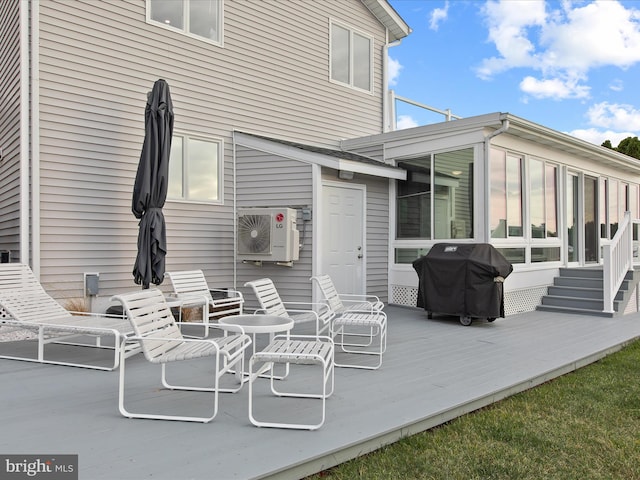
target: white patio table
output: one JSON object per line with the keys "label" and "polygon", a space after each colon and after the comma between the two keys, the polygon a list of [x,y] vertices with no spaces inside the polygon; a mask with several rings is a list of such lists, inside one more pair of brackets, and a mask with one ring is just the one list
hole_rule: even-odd
{"label": "white patio table", "polygon": [[[254,315],[233,315],[221,318],[217,321],[222,325],[233,326],[241,326],[246,334],[252,335],[252,354],[256,353],[256,335],[261,334],[268,334],[270,343],[276,333],[288,332],[294,327],[294,321],[290,318],[272,315],[256,314]],[[249,373],[245,371],[241,374],[243,383],[249,379]],[[284,373],[282,376],[273,376],[277,379],[282,379],[286,377],[288,373],[288,364]],[[262,377],[261,372],[267,368],[259,370],[257,374]]]}

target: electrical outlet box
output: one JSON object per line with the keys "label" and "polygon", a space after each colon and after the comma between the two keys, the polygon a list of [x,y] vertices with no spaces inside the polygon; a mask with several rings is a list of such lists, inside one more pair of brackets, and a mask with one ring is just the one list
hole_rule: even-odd
{"label": "electrical outlet box", "polygon": [[97,296],[99,292],[99,273],[84,273],[84,278],[85,296]]}

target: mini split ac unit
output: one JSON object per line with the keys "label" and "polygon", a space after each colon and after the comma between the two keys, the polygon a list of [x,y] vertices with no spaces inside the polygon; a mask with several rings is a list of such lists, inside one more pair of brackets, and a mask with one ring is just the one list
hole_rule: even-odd
{"label": "mini split ac unit", "polygon": [[290,262],[299,260],[299,232],[296,228],[296,222],[297,210],[289,208],[256,208],[238,208],[237,237],[237,255],[239,260],[244,261]]}

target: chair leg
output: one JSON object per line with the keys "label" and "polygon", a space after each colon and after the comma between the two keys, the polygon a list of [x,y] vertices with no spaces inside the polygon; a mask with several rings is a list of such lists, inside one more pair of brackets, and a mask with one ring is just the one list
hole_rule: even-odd
{"label": "chair leg", "polygon": [[[177,389],[186,390],[193,390],[203,392],[213,393],[213,410],[210,416],[205,417],[172,415],[141,413],[132,412],[127,409],[125,405],[125,370],[126,372],[125,362],[126,356],[125,354],[124,341],[121,350],[119,380],[119,410],[122,415],[129,418],[153,419],[198,422],[207,423],[213,420],[217,414],[218,409],[219,375],[214,375],[214,387],[190,388],[183,387]],[[162,375],[164,384],[165,370],[165,364],[162,364]],[[216,362],[220,359],[216,358]]]}
{"label": "chair leg", "polygon": [[359,344],[344,340],[346,338],[366,335],[361,333],[352,333],[347,330],[348,325],[339,325],[337,329],[332,329],[332,338],[334,338],[336,348],[345,353],[351,355],[368,355],[377,356],[378,360],[376,364],[372,365],[361,364],[353,362],[354,363],[335,362],[336,367],[364,369],[374,370],[380,368],[382,364],[383,355],[386,350],[386,336],[387,332],[386,325],[386,321],[383,321],[379,324],[369,326],[370,330],[370,338],[368,343]]}
{"label": "chair leg", "polygon": [[[324,357],[319,356],[305,359],[304,365],[315,366],[321,370],[321,387],[319,393],[286,392],[276,388],[276,377],[274,373],[274,365],[280,363],[290,364],[285,360],[275,355],[271,357],[260,353],[256,356],[252,356],[249,363],[249,417],[252,424],[259,427],[266,427],[294,429],[316,430],[324,424],[326,412],[326,399],[332,395],[335,386],[333,352],[333,346],[331,346],[330,353]],[[254,381],[261,377],[265,371],[270,372],[270,387],[273,394],[279,397],[289,397],[320,400],[321,404],[321,417],[318,423],[301,423],[268,421],[258,420],[254,414]],[[264,362],[265,364],[254,370],[255,364]]]}

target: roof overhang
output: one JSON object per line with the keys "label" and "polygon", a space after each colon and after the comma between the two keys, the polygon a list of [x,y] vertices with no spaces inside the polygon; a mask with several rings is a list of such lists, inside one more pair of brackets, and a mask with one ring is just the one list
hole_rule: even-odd
{"label": "roof overhang", "polygon": [[242,132],[234,131],[233,135],[235,144],[261,151],[282,157],[337,170],[393,179],[405,180],[407,175],[405,170],[371,158],[345,151],[331,149],[324,147],[318,147],[280,140]]}
{"label": "roof overhang", "polygon": [[372,145],[409,143],[421,139],[433,139],[443,136],[461,135],[472,132],[484,132],[483,136],[487,137],[507,123],[508,127],[502,134],[517,137],[553,149],[559,150],[579,158],[589,159],[625,172],[640,174],[640,160],[634,158],[611,149],[591,143],[568,134],[551,129],[511,114],[498,112],[406,129],[342,141],[343,148],[356,150]]}
{"label": "roof overhang", "polygon": [[404,38],[410,34],[412,30],[408,25],[386,0],[360,0],[385,27],[389,33],[389,41],[392,42]]}

